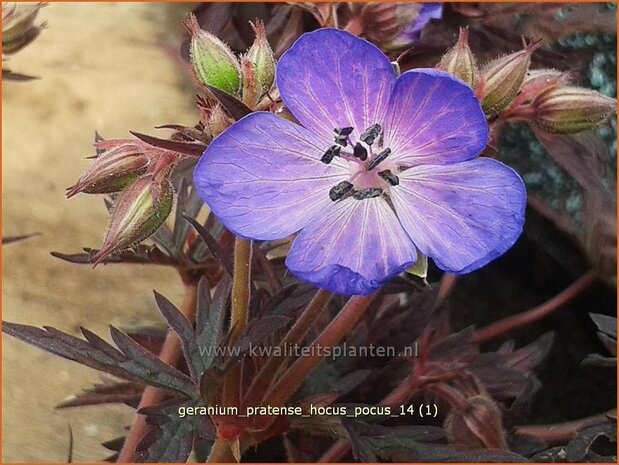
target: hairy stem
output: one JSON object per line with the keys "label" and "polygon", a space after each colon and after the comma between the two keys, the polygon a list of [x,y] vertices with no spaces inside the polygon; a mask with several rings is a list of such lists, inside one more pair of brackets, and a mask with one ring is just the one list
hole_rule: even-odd
{"label": "hairy stem", "polygon": [[[320,314],[326,309],[328,304],[332,297],[332,294],[323,290],[318,290],[308,305],[280,343],[280,347],[284,348],[292,344],[297,344],[301,342]],[[268,389],[272,382],[272,377],[287,359],[284,357],[270,357],[257,374],[253,380],[251,385],[244,398],[244,405],[249,406],[257,406],[253,404],[259,400]]]}
{"label": "hairy stem", "polygon": [[[135,418],[126,437],[122,448],[118,456],[117,463],[128,463],[132,461],[137,445],[147,432],[148,428],[145,421],[145,416],[136,413]],[[175,365],[178,361],[182,353],[181,343],[175,332],[168,331],[159,355],[160,360],[170,365]],[[197,291],[197,285],[193,282],[189,282],[185,284],[185,290],[180,310],[187,318],[188,320],[192,321],[194,317],[196,309]],[[147,386],[144,390],[138,408],[139,409],[155,405],[161,401],[164,395],[164,391],[155,387]]]}
{"label": "hairy stem", "polygon": [[231,314],[230,327],[232,331],[231,342],[235,341],[246,326],[248,319],[248,311],[250,296],[250,276],[252,256],[252,241],[237,237],[235,238],[234,258],[234,278],[232,286]]}
{"label": "hairy stem", "polygon": [[[250,299],[251,272],[252,252],[252,241],[238,237],[236,237],[234,251],[234,275],[231,294],[231,312],[230,325],[231,331],[230,344],[233,344],[246,327],[248,320],[248,311]],[[239,360],[237,364],[231,368],[224,379],[223,390],[223,404],[226,406],[239,406],[240,398],[242,371],[241,361]]]}
{"label": "hairy stem", "polygon": [[586,289],[596,280],[596,273],[592,270],[583,275],[567,288],[552,298],[540,305],[522,313],[501,320],[477,331],[473,335],[473,341],[479,344],[487,342],[514,330],[539,320],[553,313]]}
{"label": "hairy stem", "polygon": [[[376,293],[369,296],[352,296],[338,314],[312,343],[312,348],[323,347],[332,347],[339,343],[357,324],[376,297]],[[322,356],[311,351],[313,355],[302,356],[295,360],[279,380],[266,395],[263,400],[263,405],[278,406],[283,406],[297,390],[311,371],[323,360]]]}

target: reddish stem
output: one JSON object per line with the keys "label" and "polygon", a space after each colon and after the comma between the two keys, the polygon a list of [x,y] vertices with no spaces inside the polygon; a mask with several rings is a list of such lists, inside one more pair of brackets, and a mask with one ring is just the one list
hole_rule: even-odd
{"label": "reddish stem", "polygon": [[[136,414],[134,421],[126,437],[122,448],[117,459],[117,463],[128,463],[132,462],[136,447],[147,432],[148,428],[146,424],[144,415]],[[160,360],[165,363],[171,365],[175,365],[181,356],[182,350],[181,343],[175,332],[168,331],[159,355]],[[194,283],[187,283],[180,310],[191,322],[196,311],[197,289],[197,285]],[[144,390],[138,409],[155,405],[161,401],[165,394],[165,391],[148,385]]]}
{"label": "reddish stem", "polygon": [[[323,348],[332,347],[339,343],[357,324],[376,297],[376,293],[369,296],[352,296],[338,314],[312,343],[313,348]],[[263,400],[263,405],[276,406],[283,406],[297,390],[305,380],[306,376],[324,359],[320,354],[313,354],[299,357],[288,369],[280,379],[267,394]]]}
{"label": "reddish stem", "polygon": [[[318,317],[327,306],[332,297],[332,293],[319,289],[308,305],[280,343],[280,347],[284,348],[301,342]],[[287,359],[286,357],[270,357],[262,367],[253,380],[244,398],[243,404],[246,406],[254,406],[260,399],[268,389],[273,380],[273,376]]]}
{"label": "reddish stem", "polygon": [[581,419],[570,421],[563,423],[547,425],[536,425],[516,426],[514,432],[517,435],[531,437],[543,441],[549,445],[553,445],[562,444],[567,442],[576,436],[577,432],[583,427],[589,424],[597,423],[606,419],[609,417],[616,416],[616,409],[608,412]]}
{"label": "reddish stem", "polygon": [[539,320],[553,313],[586,289],[596,280],[597,276],[594,271],[589,271],[583,275],[567,288],[552,298],[540,305],[522,313],[506,318],[490,325],[477,331],[473,335],[473,342],[479,344],[484,343],[517,329]]}

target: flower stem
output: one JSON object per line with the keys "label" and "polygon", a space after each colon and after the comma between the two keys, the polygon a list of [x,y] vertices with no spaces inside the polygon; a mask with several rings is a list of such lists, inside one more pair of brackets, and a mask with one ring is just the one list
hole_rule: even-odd
{"label": "flower stem", "polygon": [[[144,415],[136,414],[117,459],[117,463],[125,463],[132,462],[136,447],[147,432],[148,428]],[[175,365],[180,357],[182,352],[181,342],[175,332],[168,331],[159,355],[160,360],[166,364]],[[197,292],[197,283],[188,281],[185,285],[185,290],[180,310],[187,319],[192,321],[196,310]],[[165,391],[152,386],[147,386],[144,390],[137,410],[147,407],[155,405],[161,401],[164,395]]]}
{"label": "flower stem", "polygon": [[[231,310],[230,325],[231,331],[230,344],[233,344],[246,327],[248,320],[248,312],[250,297],[251,270],[252,254],[252,241],[238,237],[236,237],[234,251],[234,275],[231,294]],[[240,397],[242,369],[240,360],[226,375],[223,387],[223,402],[225,406],[238,406],[240,402]]]}
{"label": "flower stem", "polygon": [[216,438],[214,442],[206,462],[209,463],[236,463],[238,462],[234,456],[229,441],[220,438]]}
{"label": "flower stem", "polygon": [[[284,348],[293,344],[297,344],[301,342],[318,317],[326,308],[332,297],[332,294],[323,290],[318,290],[308,305],[282,340],[279,347]],[[259,401],[271,384],[273,376],[283,364],[286,360],[286,357],[270,357],[262,367],[253,380],[246,394],[243,402],[245,406],[256,406],[255,402]]]}
{"label": "flower stem", "polygon": [[[368,309],[376,297],[376,293],[369,296],[352,296],[338,314],[312,343],[312,347],[332,347],[339,343],[356,325]],[[263,400],[263,405],[276,406],[283,406],[294,394],[304,381],[306,377],[324,358],[312,352],[312,355],[302,356],[295,360],[279,380],[266,395]]]}
{"label": "flower stem", "polygon": [[250,277],[252,254],[252,241],[237,237],[235,238],[234,258],[234,278],[232,286],[231,314],[230,327],[232,331],[231,341],[236,340],[247,324],[248,318],[248,311],[250,296]]}
{"label": "flower stem", "polygon": [[527,325],[543,318],[553,313],[579,294],[588,288],[591,284],[595,282],[597,276],[594,271],[588,271],[568,287],[557,295],[540,305],[522,313],[503,319],[477,331],[473,335],[473,342],[479,344],[484,343],[503,335],[516,329]]}
{"label": "flower stem", "polygon": [[549,445],[555,445],[567,442],[576,436],[578,430],[587,425],[600,422],[616,416],[616,409],[605,413],[563,423],[547,425],[537,425],[515,426],[514,431],[515,435],[521,436],[525,436],[543,441]]}

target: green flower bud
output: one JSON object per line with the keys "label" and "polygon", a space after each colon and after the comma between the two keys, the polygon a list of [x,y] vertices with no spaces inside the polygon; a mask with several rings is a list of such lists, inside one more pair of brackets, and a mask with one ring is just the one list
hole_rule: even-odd
{"label": "green flower bud", "polygon": [[185,25],[191,35],[190,56],[197,79],[203,84],[214,87],[230,94],[238,95],[241,85],[241,72],[239,64],[235,56],[228,46],[214,35],[201,29],[195,16],[191,14]]}
{"label": "green flower bud", "polygon": [[253,66],[254,70],[254,78],[259,87],[257,94],[260,98],[270,91],[273,85],[275,74],[275,59],[273,51],[270,46],[267,39],[263,21],[257,21],[256,24],[251,24],[257,36],[254,42],[248,51],[247,57]]}
{"label": "green flower bud", "polygon": [[437,66],[437,69],[446,71],[454,75],[472,87],[476,86],[478,74],[478,69],[475,57],[468,44],[468,28],[460,28],[458,40],[454,46],[446,52]]}
{"label": "green flower bud", "polygon": [[106,234],[101,250],[92,258],[92,262],[95,266],[103,261],[110,254],[133,246],[148,238],[162,225],[171,212],[174,192],[171,182],[165,178],[159,179],[149,173],[141,178],[119,195],[111,212],[111,218],[109,228]]}
{"label": "green flower bud", "polygon": [[594,128],[605,122],[607,118],[616,112],[617,104],[616,100],[604,96],[596,91],[583,88],[567,86],[560,86],[551,88],[540,94],[533,103],[535,111],[535,122],[540,128],[549,133],[570,134]]}
{"label": "green flower bud", "polygon": [[481,72],[481,77],[477,89],[477,94],[481,96],[482,102],[482,106],[487,115],[490,116],[498,114],[512,102],[520,90],[529,69],[531,56],[534,51],[541,46],[541,40],[529,45],[522,50],[505,56],[492,61],[485,65]]}

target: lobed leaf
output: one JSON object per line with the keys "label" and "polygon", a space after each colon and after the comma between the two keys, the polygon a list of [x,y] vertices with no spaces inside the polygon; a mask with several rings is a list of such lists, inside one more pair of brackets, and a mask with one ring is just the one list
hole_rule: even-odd
{"label": "lobed leaf", "polygon": [[176,391],[188,396],[193,396],[196,391],[196,387],[187,376],[176,369],[166,364],[135,342],[131,338],[114,327],[109,327],[112,338],[121,350],[118,350],[93,333],[83,330],[86,340],[75,337],[50,327],[39,328],[33,326],[4,322],[2,328],[3,332],[29,344],[59,356],[124,379],[135,381],[170,390]]}

